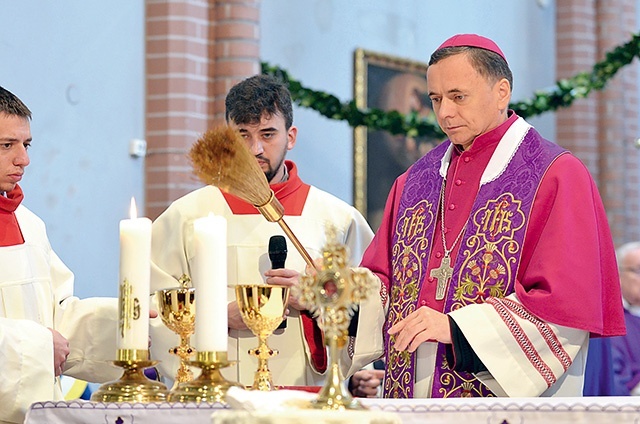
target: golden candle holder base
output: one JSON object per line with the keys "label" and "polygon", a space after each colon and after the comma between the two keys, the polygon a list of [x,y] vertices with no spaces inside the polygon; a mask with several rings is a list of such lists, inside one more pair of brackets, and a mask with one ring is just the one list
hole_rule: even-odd
{"label": "golden candle holder base", "polygon": [[120,349],[117,353],[117,360],[113,361],[113,364],[124,369],[123,375],[118,380],[106,383],[100,386],[98,390],[92,394],[91,401],[100,402],[136,402],[140,403],[159,402],[165,401],[169,392],[167,388],[163,383],[148,379],[144,374],[144,369],[155,365],[157,361],[148,360],[149,354],[148,350]]}
{"label": "golden candle holder base", "polygon": [[189,364],[201,368],[202,371],[199,377],[194,380],[180,383],[170,391],[168,398],[168,402],[191,402],[226,403],[225,397],[229,388],[235,386],[244,387],[238,383],[226,380],[220,373],[220,369],[233,365],[238,361],[227,361],[227,352],[206,351],[204,352],[197,352],[195,361],[189,361]]}

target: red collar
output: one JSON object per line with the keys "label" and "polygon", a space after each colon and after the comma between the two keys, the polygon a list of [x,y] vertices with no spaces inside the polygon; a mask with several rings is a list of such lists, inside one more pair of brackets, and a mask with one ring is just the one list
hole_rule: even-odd
{"label": "red collar", "polygon": [[0,196],[0,246],[9,246],[18,245],[25,242],[15,215],[15,211],[20,204],[23,198],[23,193],[19,185],[16,185],[15,189],[5,194],[8,196]]}
{"label": "red collar", "polygon": [[15,185],[17,186],[11,191],[6,193],[6,197],[0,195],[0,212],[9,213],[13,213],[17,208],[20,204],[24,197],[23,192],[19,185]]}
{"label": "red collar", "polygon": [[[270,185],[276,197],[284,207],[286,215],[295,216],[300,216],[304,207],[310,186],[302,182],[298,175],[297,168],[294,162],[287,160],[285,162],[289,176],[288,180],[284,182]],[[242,215],[259,214],[259,211],[252,205],[237,197],[222,191],[224,197],[233,213],[237,215]]]}

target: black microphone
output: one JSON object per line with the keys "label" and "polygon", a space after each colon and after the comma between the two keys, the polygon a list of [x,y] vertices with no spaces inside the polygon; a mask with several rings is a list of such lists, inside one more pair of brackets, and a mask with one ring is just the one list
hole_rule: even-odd
{"label": "black microphone", "polygon": [[[268,252],[271,263],[271,269],[281,269],[285,267],[285,263],[287,255],[287,245],[285,237],[280,235],[275,235],[270,238],[269,243]],[[282,322],[277,329],[285,329],[287,324],[286,317]]]}
{"label": "black microphone", "polygon": [[268,251],[272,269],[279,269],[284,268],[287,255],[287,245],[285,237],[280,235],[275,235],[270,238],[269,243]]}

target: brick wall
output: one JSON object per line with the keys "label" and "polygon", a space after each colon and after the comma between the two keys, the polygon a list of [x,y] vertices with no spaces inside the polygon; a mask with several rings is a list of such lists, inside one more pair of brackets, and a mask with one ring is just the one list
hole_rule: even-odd
{"label": "brick wall", "polygon": [[[557,79],[568,78],[591,67],[596,62],[597,52],[596,39],[595,4],[593,0],[559,0],[556,4],[556,28],[557,32],[556,45],[556,67]],[[570,109],[560,109],[556,114],[557,126],[557,143],[570,150],[583,160],[593,175],[597,177],[599,170],[598,158],[597,123],[597,102],[593,95],[587,98],[576,101]]]}
{"label": "brick wall", "polygon": [[192,176],[187,154],[191,146],[203,132],[223,119],[224,107],[224,96],[232,84],[259,71],[259,1],[185,0],[164,1],[160,0],[146,0],[146,138],[148,146],[145,175],[146,215],[154,220],[173,200],[203,185]]}
{"label": "brick wall", "polygon": [[[575,102],[572,107],[560,110],[557,114],[557,143],[570,150],[586,164],[596,181],[604,202],[614,239],[617,245],[629,240],[636,240],[640,236],[638,221],[638,152],[634,145],[637,132],[638,107],[637,103],[637,82],[635,65],[624,67],[608,85],[605,90],[591,93],[590,97]],[[569,77],[583,71],[589,71],[596,62],[604,59],[604,54],[616,46],[628,40],[635,27],[635,0],[558,0],[556,5],[557,55],[557,79]]]}
{"label": "brick wall", "polygon": [[215,7],[212,21],[214,26],[215,42],[213,46],[214,70],[212,77],[212,86],[214,95],[210,110],[215,123],[224,122],[224,101],[226,94],[232,86],[241,80],[253,75],[260,73],[259,44],[260,31],[259,20],[259,1],[217,1]]}

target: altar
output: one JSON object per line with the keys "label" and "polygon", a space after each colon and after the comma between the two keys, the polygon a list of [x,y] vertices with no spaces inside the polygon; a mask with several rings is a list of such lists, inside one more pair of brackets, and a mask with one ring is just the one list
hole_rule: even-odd
{"label": "altar", "polygon": [[[443,424],[448,423],[481,424],[582,423],[637,423],[640,418],[640,398],[630,397],[586,397],[582,398],[504,398],[428,399],[358,399],[372,411],[383,411],[397,414],[403,424]],[[77,424],[90,422],[109,424],[173,424],[177,422],[186,422],[196,424],[213,424],[212,417],[216,412],[229,409],[226,405],[203,403],[105,403],[74,400],[65,402],[42,402],[33,404],[27,414],[25,424]],[[336,412],[336,423],[340,423],[340,412]]]}

